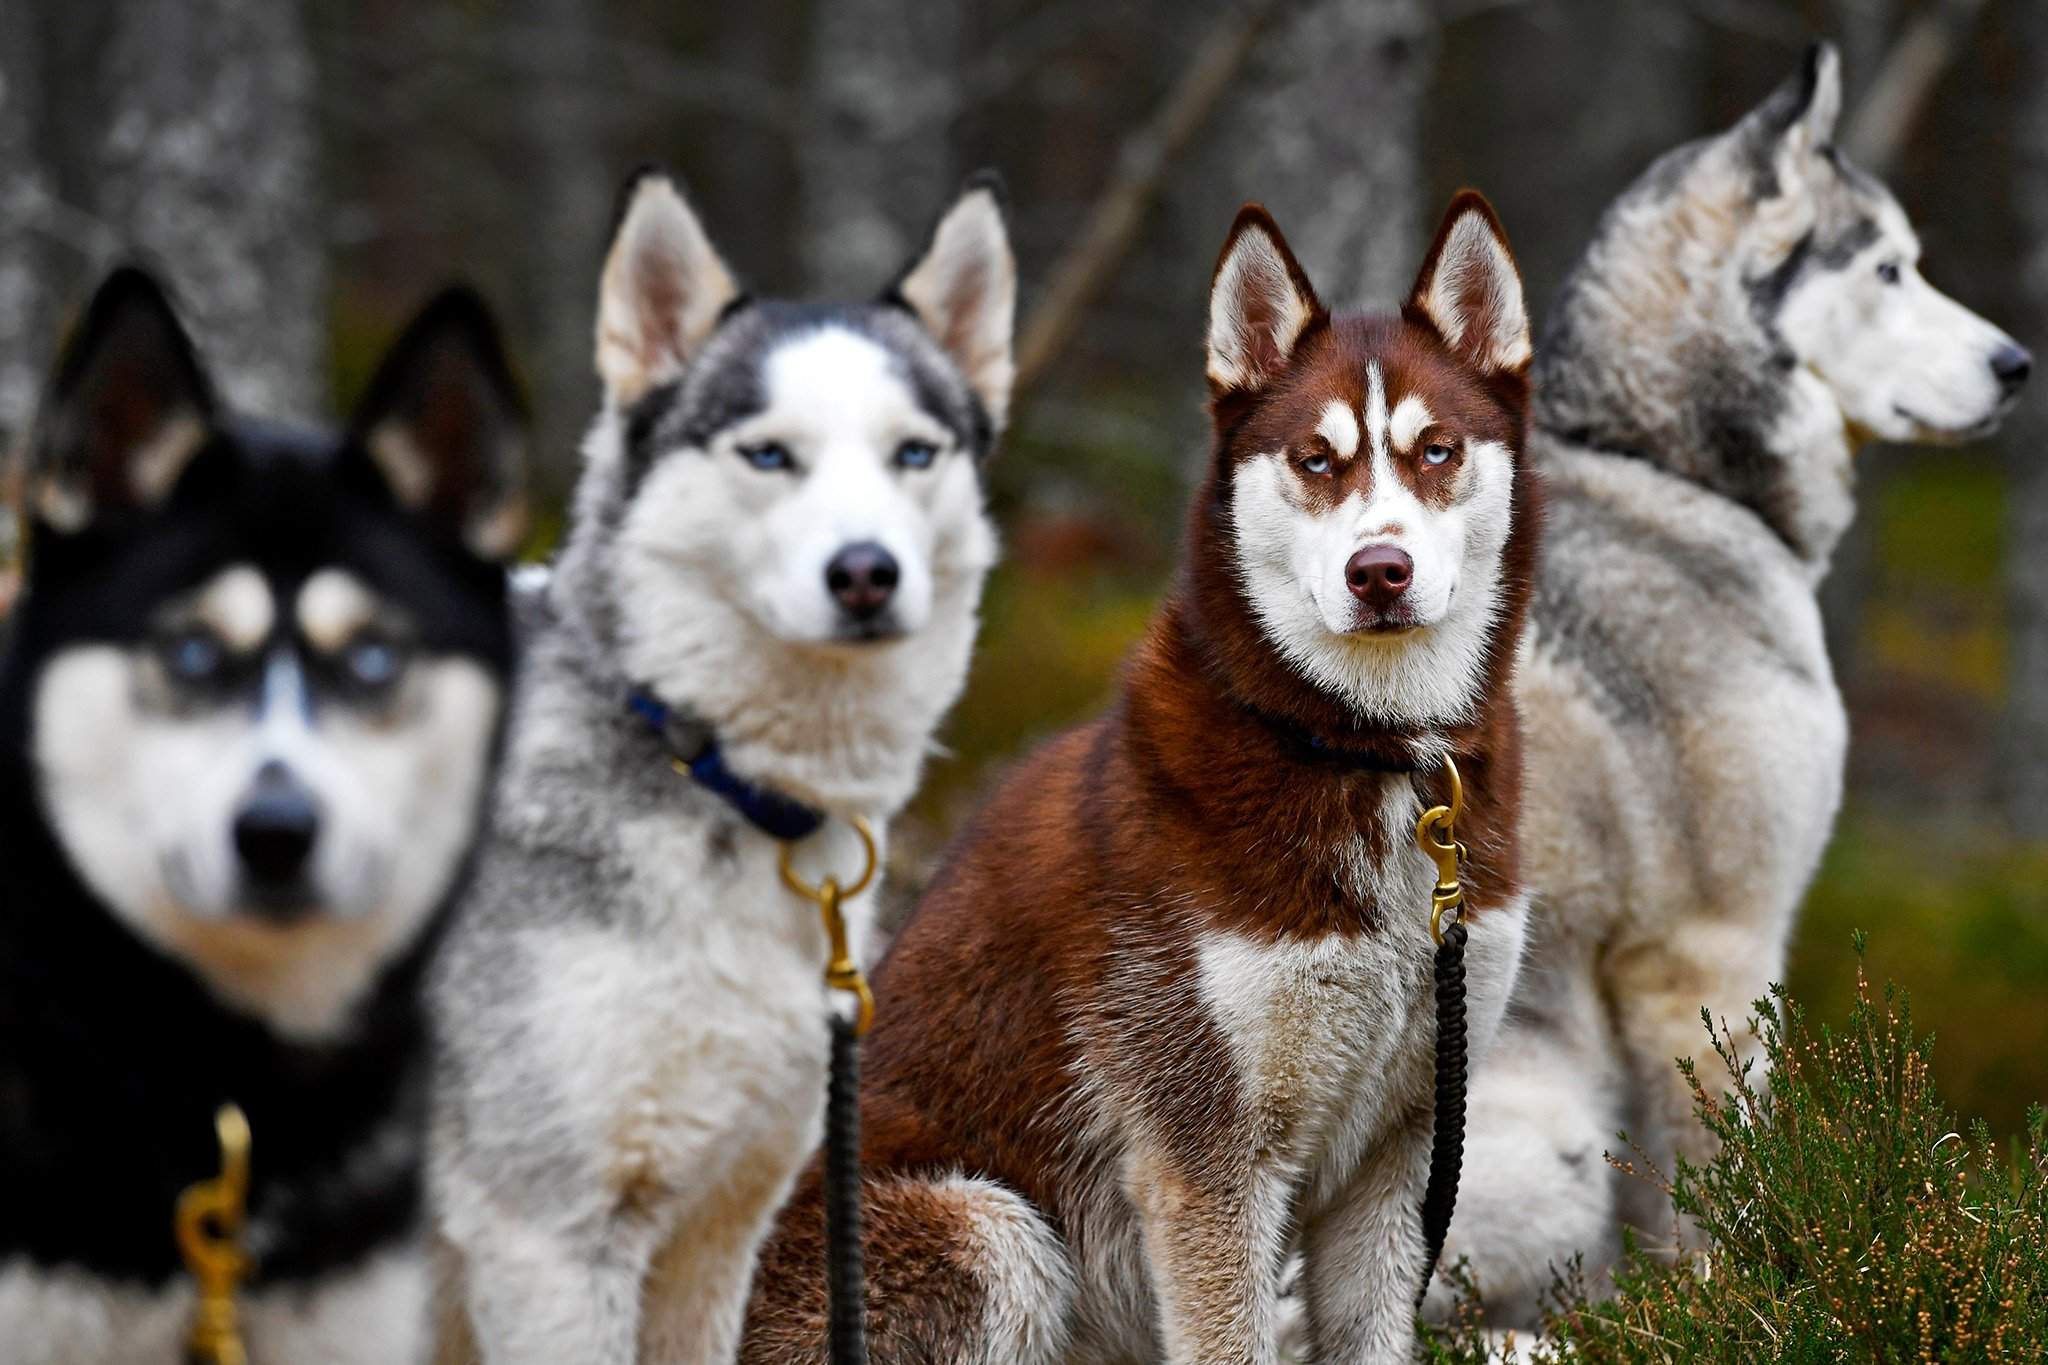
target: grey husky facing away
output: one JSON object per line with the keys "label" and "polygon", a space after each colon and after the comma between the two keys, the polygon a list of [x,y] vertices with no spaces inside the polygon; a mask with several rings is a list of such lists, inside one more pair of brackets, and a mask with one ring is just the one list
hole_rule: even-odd
{"label": "grey husky facing away", "polygon": [[2012,405],[2031,360],[2005,333],[1938,292],[1917,272],[1918,242],[1896,200],[1831,146],[1841,84],[1833,48],[1817,45],[1800,71],[1730,131],[1677,149],[1655,163],[1609,210],[1564,289],[1537,360],[1535,453],[1547,479],[1547,548],[1538,570],[1532,654],[1520,677],[1529,751],[1524,854],[1536,899],[1529,953],[1501,1044],[1474,1081],[1465,1179],[1444,1265],[1470,1255],[1491,1318],[1527,1324],[1556,1264],[1581,1251],[1596,1284],[1617,1253],[1617,1215],[1669,1232],[1649,1183],[1620,1176],[1602,1158],[1622,1128],[1662,1167],[1710,1152],[1673,1059],[1704,1052],[1701,1006],[1742,1032],[1751,1005],[1780,974],[1795,913],[1831,831],[1841,793],[1848,722],[1827,658],[1815,592],[1852,511],[1852,452],[1871,439],[1953,443],[1989,434]]}
{"label": "grey husky facing away", "polygon": [[[832,817],[794,848],[801,874],[853,881],[863,857],[847,816],[883,823],[911,796],[937,723],[962,687],[995,538],[984,513],[981,469],[1004,419],[1010,381],[1015,269],[994,186],[974,181],[941,220],[923,257],[875,304],[827,305],[753,301],[742,294],[670,180],[653,173],[634,181],[600,281],[596,356],[607,397],[589,438],[572,528],[530,632],[490,838],[430,988],[438,1055],[429,1157],[430,1192],[444,1253],[441,1359],[504,1362],[730,1361],[759,1241],[821,1133],[828,1047],[825,938],[816,908],[781,885],[778,841],[753,823],[746,805],[674,770],[677,746],[646,720],[647,700],[714,738],[727,776]],[[857,942],[871,917],[872,890],[847,904]]]}

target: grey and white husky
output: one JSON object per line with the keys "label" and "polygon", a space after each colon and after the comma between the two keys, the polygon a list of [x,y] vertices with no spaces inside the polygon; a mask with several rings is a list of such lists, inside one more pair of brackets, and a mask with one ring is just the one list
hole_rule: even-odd
{"label": "grey and white husky", "polygon": [[[783,887],[777,868],[785,837],[804,877],[854,880],[864,860],[850,817],[882,825],[912,794],[938,722],[962,687],[995,538],[983,508],[982,469],[1003,422],[1011,381],[1015,269],[994,185],[973,181],[937,225],[927,250],[877,302],[846,306],[754,301],[742,293],[671,180],[652,173],[633,182],[601,279],[595,353],[606,400],[589,438],[571,535],[536,611],[489,842],[431,988],[438,1047],[429,1188],[447,1257],[442,1358],[519,1363],[731,1360],[758,1245],[821,1131],[828,1051],[827,946],[817,907]],[[857,943],[871,918],[872,890],[846,906]]]}
{"label": "grey and white husky", "polygon": [[1796,910],[1828,839],[1841,795],[1848,722],[1828,661],[1815,592],[1852,511],[1852,453],[1871,439],[1951,443],[1988,435],[2012,406],[2031,360],[2004,332],[1940,293],[1918,273],[1919,243],[1895,199],[1830,144],[1841,100],[1838,58],[1822,44],[1799,72],[1731,130],[1666,154],[1609,209],[1565,288],[1537,359],[1535,454],[1547,477],[1546,553],[1538,569],[1532,654],[1521,674],[1529,759],[1523,848],[1538,906],[1508,1031],[1474,1086],[1465,1181],[1445,1263],[1469,1254],[1493,1318],[1528,1322],[1552,1265],[1582,1251],[1596,1277],[1615,1256],[1617,1215],[1643,1182],[1618,1176],[1602,1158],[1622,1127],[1662,1166],[1709,1151],[1673,1059],[1702,1052],[1701,1006],[1737,1027],[1781,972]]}

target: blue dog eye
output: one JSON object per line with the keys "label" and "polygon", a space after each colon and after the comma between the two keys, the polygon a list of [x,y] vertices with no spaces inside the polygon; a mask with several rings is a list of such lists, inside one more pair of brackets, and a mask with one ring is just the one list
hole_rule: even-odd
{"label": "blue dog eye", "polygon": [[403,663],[402,653],[395,644],[380,638],[371,637],[361,639],[350,645],[345,654],[343,662],[349,676],[354,683],[365,688],[378,689],[388,686],[397,678]]}
{"label": "blue dog eye", "polygon": [[1450,447],[1440,444],[1432,444],[1426,447],[1424,454],[1424,459],[1427,464],[1434,466],[1442,465],[1449,461],[1454,453]]}
{"label": "blue dog eye", "polygon": [[1320,453],[1310,456],[1301,462],[1303,469],[1309,473],[1319,475],[1328,472],[1330,468],[1330,460],[1328,456]]}
{"label": "blue dog eye", "polygon": [[738,453],[755,469],[765,471],[793,470],[795,462],[789,451],[781,444],[772,442],[757,446],[742,448]]}
{"label": "blue dog eye", "polygon": [[211,680],[220,672],[226,654],[220,639],[210,631],[199,627],[180,632],[168,641],[163,650],[164,663],[169,672],[182,682],[201,683]]}
{"label": "blue dog eye", "polygon": [[895,462],[899,467],[907,469],[926,469],[932,465],[938,454],[937,448],[931,443],[918,440],[907,440],[900,445],[895,454]]}

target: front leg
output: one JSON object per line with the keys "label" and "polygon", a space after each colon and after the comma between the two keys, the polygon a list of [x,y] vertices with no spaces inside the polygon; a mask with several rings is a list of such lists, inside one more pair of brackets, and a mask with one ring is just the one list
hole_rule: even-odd
{"label": "front leg", "polygon": [[637,1357],[642,1287],[656,1241],[649,1224],[610,1218],[579,1229],[547,1228],[506,1217],[472,1229],[456,1245],[464,1301],[452,1311],[466,1311],[467,1323],[445,1323],[437,1361],[461,1361],[470,1348],[485,1365],[552,1365],[571,1360],[597,1365],[633,1365]]}
{"label": "front leg", "polygon": [[[1615,1029],[1629,1062],[1642,1131],[1630,1134],[1668,1177],[1678,1156],[1697,1167],[1712,1157],[1716,1145],[1695,1117],[1692,1090],[1676,1067],[1678,1057],[1695,1058],[1704,1088],[1715,1095],[1730,1083],[1713,1052],[1699,1013],[1707,1008],[1717,1027],[1726,1019],[1739,1057],[1754,1058],[1761,1051],[1759,1040],[1746,1026],[1755,1002],[1782,973],[1782,935],[1767,934],[1750,923],[1694,916],[1663,935],[1618,943],[1607,956],[1603,985],[1615,1017]],[[1760,1086],[1767,1079],[1758,1073],[1751,1079]]]}
{"label": "front leg", "polygon": [[[603,1124],[541,1130],[533,1108],[515,1114],[446,1084],[438,1097],[428,1167],[431,1204],[442,1251],[443,1297],[437,1362],[449,1365],[475,1358],[487,1365],[541,1365],[573,1360],[594,1365],[632,1365],[637,1356],[644,1283],[651,1260],[671,1226],[658,1181],[641,1180],[600,1135]],[[478,1141],[479,1132],[512,1140]]]}
{"label": "front leg", "polygon": [[1281,1273],[1287,1217],[1287,1184],[1255,1161],[1250,1152],[1206,1153],[1199,1157],[1153,1149],[1139,1152],[1130,1163],[1128,1186],[1139,1217],[1143,1251],[1167,1365],[1276,1365]]}
{"label": "front leg", "polygon": [[1343,1191],[1307,1223],[1303,1236],[1305,1305],[1317,1365],[1370,1365],[1406,1361],[1413,1349],[1416,1303],[1425,1271],[1421,1206],[1427,1184],[1432,1122],[1426,1114],[1397,1128],[1371,1152]]}
{"label": "front leg", "polygon": [[[648,1277],[645,1319],[642,1329],[642,1359],[647,1362],[727,1362],[736,1358],[757,1257],[799,1169],[806,1148],[785,1154],[777,1150],[753,1153],[718,1178],[707,1182],[703,1198],[677,1218],[675,1231],[655,1258]],[[819,1124],[805,1128],[814,1146]]]}

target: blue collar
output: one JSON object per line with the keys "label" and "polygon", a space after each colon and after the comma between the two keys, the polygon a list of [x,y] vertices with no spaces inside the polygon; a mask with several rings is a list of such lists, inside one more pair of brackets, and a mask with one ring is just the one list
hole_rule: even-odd
{"label": "blue collar", "polygon": [[715,737],[707,728],[676,711],[644,688],[635,688],[628,694],[627,705],[665,745],[675,760],[701,786],[721,798],[756,828],[778,841],[797,842],[816,832],[828,818],[822,811],[777,792],[746,781],[727,767]]}

